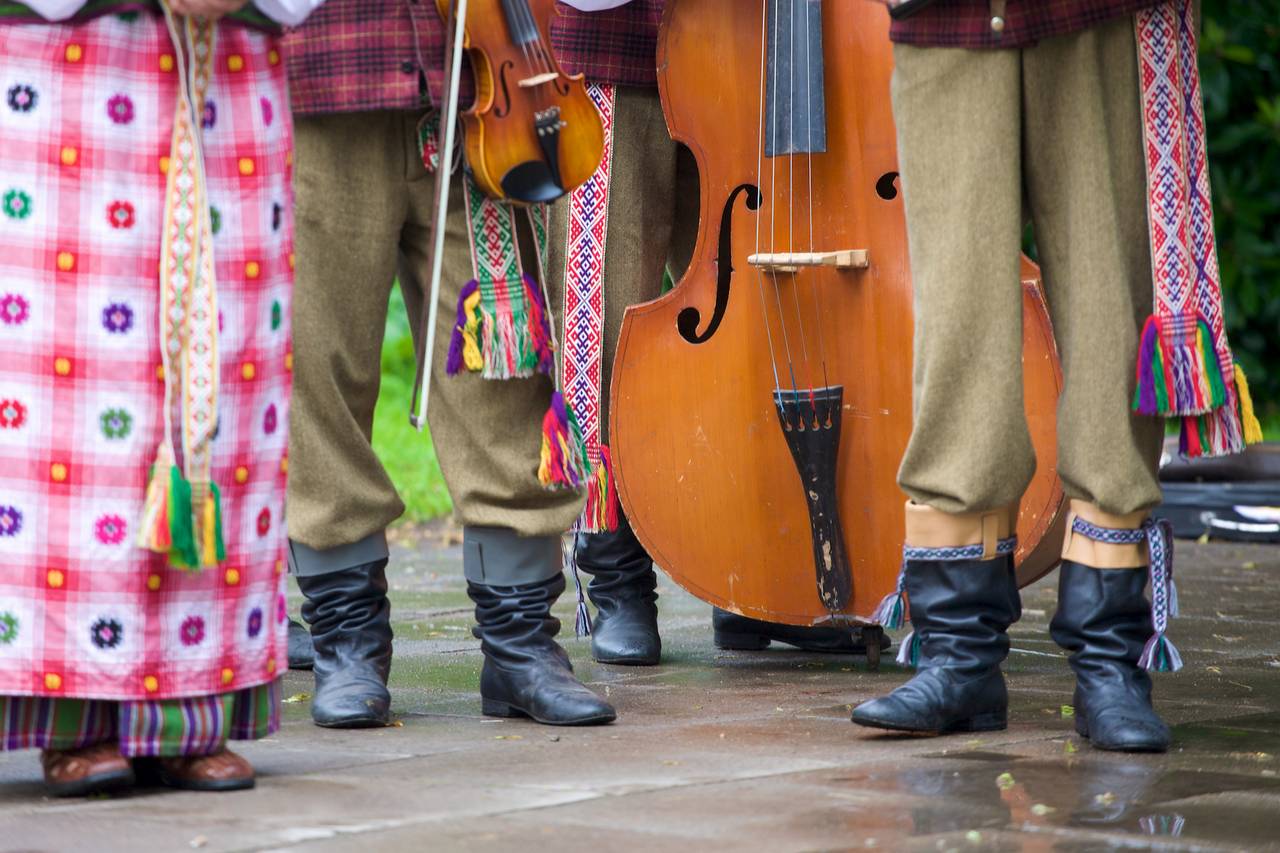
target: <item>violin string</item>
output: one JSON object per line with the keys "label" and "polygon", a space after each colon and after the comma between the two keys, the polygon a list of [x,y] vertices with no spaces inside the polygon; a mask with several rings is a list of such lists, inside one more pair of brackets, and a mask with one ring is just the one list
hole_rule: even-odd
{"label": "violin string", "polygon": [[[758,207],[765,202],[762,183],[765,142],[766,67],[767,45],[769,36],[768,23],[768,10],[771,0],[761,0],[761,56],[759,70],[760,83],[759,90],[758,147],[756,182],[758,197],[756,220],[755,253],[759,254],[761,250],[761,229],[764,218]],[[756,273],[757,285],[774,379],[775,388],[780,388],[776,350],[768,317],[767,303],[764,292],[764,274],[757,266]],[[732,263],[732,259],[719,259],[721,264]]]}
{"label": "violin string", "polygon": [[[809,248],[810,253],[815,252],[814,229],[813,162],[813,152],[812,93],[809,88],[812,84],[810,16],[806,8],[805,25],[806,102],[808,149],[807,167],[808,189]],[[830,386],[827,368],[821,299],[822,289],[811,279],[814,298],[815,322],[818,332],[818,349],[824,387]],[[819,17],[822,13],[821,0],[817,0]]]}
{"label": "violin string", "polygon": [[[778,57],[776,53],[780,39],[779,20],[779,8],[780,0],[773,0],[773,28],[775,48],[771,78],[770,127],[773,155],[770,159],[770,254],[776,254],[776,243],[777,233],[776,224],[777,162],[779,158],[778,129],[779,122],[777,112],[780,100],[778,86]],[[776,269],[771,269],[769,278],[771,282],[778,310],[778,317],[785,356],[793,392],[799,394],[795,376],[794,361],[791,350],[785,312],[782,306],[782,302]],[[768,317],[766,312],[765,320],[767,325]]]}

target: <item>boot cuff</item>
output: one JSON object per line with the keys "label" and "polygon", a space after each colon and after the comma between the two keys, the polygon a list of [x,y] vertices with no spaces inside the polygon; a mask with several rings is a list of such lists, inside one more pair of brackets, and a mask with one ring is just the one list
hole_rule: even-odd
{"label": "boot cuff", "polygon": [[1097,527],[1120,531],[1134,531],[1141,527],[1149,513],[1142,511],[1119,515],[1105,512],[1093,504],[1081,500],[1071,499],[1063,552],[1063,559],[1096,569],[1146,568],[1149,564],[1149,553],[1145,540],[1132,543],[1115,543],[1098,541],[1082,534],[1074,529],[1077,517]]}
{"label": "boot cuff", "polygon": [[563,557],[560,536],[521,536],[510,528],[466,526],[464,530],[464,574],[467,580],[477,584],[500,587],[520,587],[544,582],[563,573]]}
{"label": "boot cuff", "polygon": [[1015,536],[1018,513],[1018,503],[990,511],[952,514],[909,501],[906,504],[906,519],[905,542],[910,548],[954,548],[981,545],[983,550],[981,559],[988,560],[997,556],[999,542]]}

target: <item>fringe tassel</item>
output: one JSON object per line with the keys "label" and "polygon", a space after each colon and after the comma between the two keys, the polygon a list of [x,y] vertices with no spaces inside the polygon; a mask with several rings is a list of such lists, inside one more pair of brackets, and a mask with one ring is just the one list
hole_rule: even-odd
{"label": "fringe tassel", "polygon": [[150,470],[142,514],[138,526],[138,533],[135,541],[137,546],[143,549],[159,553],[168,553],[172,543],[169,522],[169,485],[173,466],[168,453],[162,450],[158,454]]}
{"label": "fringe tassel", "polygon": [[214,566],[225,560],[226,555],[220,503],[220,492],[216,484],[210,483],[208,494],[198,512],[193,508],[191,483],[183,477],[180,468],[168,461],[168,454],[162,451],[152,469],[136,542],[139,547],[166,555],[172,566],[187,569],[197,569]]}
{"label": "fringe tassel", "polygon": [[592,631],[592,623],[583,588],[580,578],[576,554],[577,550],[576,534],[563,537],[562,544],[565,567],[569,571],[574,583],[576,595],[575,622],[575,636],[579,638],[591,635]]}
{"label": "fringe tassel", "polygon": [[479,345],[481,314],[479,309],[481,298],[478,282],[472,279],[463,287],[458,300],[457,315],[446,363],[447,374],[453,376],[460,372],[464,365],[468,371],[476,372],[483,369],[484,362]]}
{"label": "fringe tassel", "polygon": [[610,532],[617,530],[619,523],[619,503],[609,449],[602,444],[599,449],[600,461],[588,478],[586,483],[587,499],[580,526],[581,531],[589,533]]}
{"label": "fringe tassel", "polygon": [[527,307],[527,322],[529,337],[536,364],[534,369],[543,374],[552,375],[555,369],[555,354],[552,340],[549,315],[541,287],[526,273],[522,277]]}
{"label": "fringe tassel", "polygon": [[1259,421],[1256,415],[1247,379],[1244,370],[1237,363],[1234,367],[1234,382],[1239,408],[1239,415],[1242,426],[1243,440],[1246,445],[1259,443],[1263,441],[1263,432]]}
{"label": "fringe tassel", "polygon": [[1133,409],[1144,415],[1173,417],[1205,414],[1225,404],[1227,399],[1221,368],[1208,324],[1202,317],[1197,319],[1194,328],[1177,342],[1171,341],[1169,325],[1165,318],[1154,315],[1148,318],[1141,335]]}
{"label": "fringe tassel", "polygon": [[900,665],[914,668],[918,666],[920,651],[920,642],[917,634],[913,629],[901,642],[896,659]]}
{"label": "fringe tassel", "polygon": [[580,489],[589,475],[590,466],[581,429],[571,407],[567,406],[562,393],[556,390],[552,396],[551,404],[543,420],[541,459],[538,475],[540,483],[547,489],[566,488]]}
{"label": "fringe tassel", "polygon": [[1140,667],[1149,671],[1162,672],[1176,672],[1182,668],[1183,662],[1179,652],[1165,634],[1161,632],[1153,635],[1148,641],[1138,662]]}
{"label": "fringe tassel", "polygon": [[904,594],[900,584],[898,589],[883,598],[871,616],[871,621],[889,630],[896,630],[901,629],[907,620],[906,616]]}

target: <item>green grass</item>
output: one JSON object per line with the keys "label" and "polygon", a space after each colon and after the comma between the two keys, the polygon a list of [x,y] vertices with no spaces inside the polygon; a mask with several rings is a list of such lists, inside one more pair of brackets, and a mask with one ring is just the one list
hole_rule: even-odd
{"label": "green grass", "polygon": [[428,432],[419,433],[409,422],[410,400],[415,372],[415,363],[411,332],[402,296],[398,287],[392,293],[382,354],[382,384],[374,419],[373,445],[406,505],[406,512],[401,520],[419,522],[447,515],[452,507]]}

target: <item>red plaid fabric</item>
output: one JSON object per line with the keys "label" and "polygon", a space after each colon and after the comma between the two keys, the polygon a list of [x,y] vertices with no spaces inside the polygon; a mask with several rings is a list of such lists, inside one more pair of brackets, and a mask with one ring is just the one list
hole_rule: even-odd
{"label": "red plaid fabric", "polygon": [[656,87],[656,49],[658,29],[662,17],[664,0],[634,0],[613,10],[586,13],[560,2],[556,4],[558,13],[552,23],[550,37],[557,58],[566,72],[572,74],[582,73],[592,83]]}
{"label": "red plaid fabric", "polygon": [[1089,28],[1109,19],[1133,13],[1138,9],[1156,5],[1163,0],[1006,0],[1005,27],[1001,34],[991,29],[992,12],[990,0],[939,0],[914,15],[891,25],[891,37],[894,42],[922,46],[976,48],[1014,48],[1023,47],[1043,39],[1064,35]]}
{"label": "red plaid fabric", "polygon": [[294,112],[301,115],[388,109],[411,110],[425,106],[427,92],[436,104],[444,90],[444,27],[433,0],[328,0],[298,28],[287,33],[284,40]]}
{"label": "red plaid fabric", "polygon": [[172,45],[162,19],[146,13],[128,20],[109,15],[78,25],[0,25],[0,309],[0,694],[131,700],[222,694],[271,682],[286,663],[283,511],[289,387],[289,302],[292,285],[291,128],[284,67],[271,36],[232,25],[220,26],[203,132],[213,222],[220,321],[220,419],[212,472],[221,489],[227,561],[215,570],[181,571],[133,544],[152,454],[162,435],[163,383],[159,381],[158,280],[165,181],[178,80]]}

